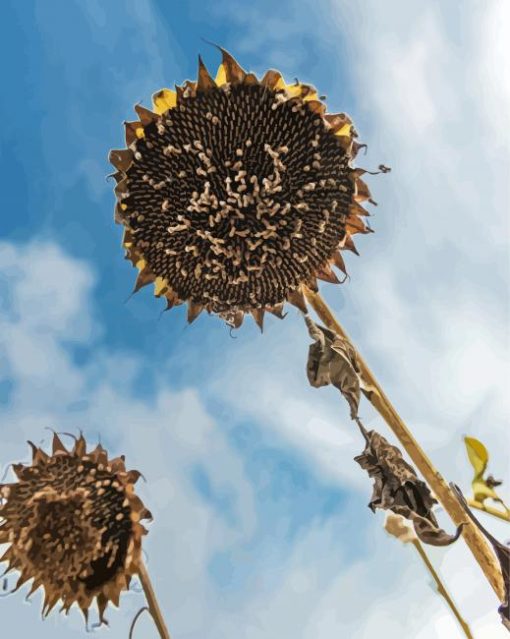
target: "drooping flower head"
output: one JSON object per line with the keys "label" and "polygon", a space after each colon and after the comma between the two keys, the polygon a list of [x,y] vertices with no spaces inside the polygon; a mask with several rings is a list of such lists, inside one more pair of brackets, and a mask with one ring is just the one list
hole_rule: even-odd
{"label": "drooping flower head", "polygon": [[120,593],[128,587],[132,575],[136,572],[141,551],[141,540],[146,531],[139,520],[150,518],[150,514],[134,492],[134,485],[141,473],[126,470],[123,457],[109,460],[106,452],[100,445],[87,454],[85,438],[80,437],[69,452],[55,434],[51,456],[32,444],[33,458],[31,465],[15,464],[13,469],[18,479],[15,483],[0,485],[0,543],[10,544],[0,561],[8,563],[8,570],[17,570],[20,574],[16,589],[33,578],[30,594],[42,586],[45,592],[43,614],[47,615],[60,599],[65,613],[76,602],[86,617],[91,605],[96,598],[101,621],[108,602],[118,605]]}
{"label": "drooping flower head", "polygon": [[116,168],[116,220],[126,227],[123,242],[128,257],[140,271],[135,289],[154,281],[156,295],[166,297],[169,307],[187,301],[189,322],[203,309],[220,315],[231,324],[239,327],[245,313],[250,312],[261,327],[265,310],[281,315],[285,301],[306,309],[301,286],[317,290],[317,278],[338,283],[332,265],[346,272],[340,250],[355,250],[351,235],[370,231],[361,218],[368,214],[360,203],[371,198],[367,185],[359,177],[365,172],[350,165],[359,147],[351,120],[344,113],[328,114],[314,87],[300,83],[286,84],[279,72],[270,70],[261,79],[243,70],[230,54],[222,50],[223,59],[214,81],[200,58],[197,82],[188,81],[174,91],[163,89],[153,95],[153,111],[136,105],[139,121],[125,123],[127,149],[111,151],[109,160]]}

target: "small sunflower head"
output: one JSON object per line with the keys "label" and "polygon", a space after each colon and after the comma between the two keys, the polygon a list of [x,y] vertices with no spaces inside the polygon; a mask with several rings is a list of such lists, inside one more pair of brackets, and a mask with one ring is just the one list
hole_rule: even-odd
{"label": "small sunflower head", "polygon": [[128,258],[140,271],[135,289],[154,281],[156,296],[165,296],[170,307],[187,301],[190,322],[204,309],[216,313],[237,327],[249,311],[261,327],[265,310],[280,316],[286,300],[304,309],[303,286],[317,290],[317,278],[338,283],[332,265],[346,273],[340,250],[355,250],[351,235],[370,232],[362,217],[368,214],[360,204],[372,197],[360,176],[365,172],[350,165],[360,147],[350,118],[344,114],[328,114],[314,87],[300,83],[286,84],[279,72],[270,70],[260,79],[242,69],[232,56],[222,50],[223,60],[214,81],[200,58],[197,82],[188,82],[172,91],[164,88],[153,95],[153,111],[136,105],[139,121],[125,123],[127,149],[110,151],[110,161],[116,168],[116,221],[125,225],[124,245]]}
{"label": "small sunflower head", "polygon": [[123,458],[108,459],[106,451],[99,445],[88,453],[84,437],[79,437],[71,451],[66,449],[56,434],[51,456],[32,444],[33,458],[31,465],[15,464],[13,469],[18,479],[16,483],[0,485],[0,543],[10,544],[0,561],[8,562],[8,570],[17,570],[20,574],[16,589],[33,578],[30,594],[42,586],[45,592],[43,612],[45,617],[60,599],[65,613],[76,602],[86,618],[91,605],[96,598],[101,621],[109,601],[118,606],[121,591],[128,588],[131,576],[136,573],[141,551],[141,540],[146,531],[139,520],[150,518],[150,514],[134,492],[134,485],[140,474],[136,471],[126,471]]}

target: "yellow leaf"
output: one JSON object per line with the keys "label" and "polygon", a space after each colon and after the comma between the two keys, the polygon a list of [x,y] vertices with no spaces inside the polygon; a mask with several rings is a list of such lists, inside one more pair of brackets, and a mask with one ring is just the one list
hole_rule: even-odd
{"label": "yellow leaf", "polygon": [[465,436],[464,439],[467,451],[468,457],[475,471],[475,477],[482,477],[486,469],[488,463],[489,457],[488,451],[480,441],[474,438]]}
{"label": "yellow leaf", "polygon": [[481,503],[484,503],[485,499],[489,498],[496,501],[500,501],[499,497],[493,488],[487,485],[483,479],[481,480],[475,480],[472,482],[473,496],[475,500]]}

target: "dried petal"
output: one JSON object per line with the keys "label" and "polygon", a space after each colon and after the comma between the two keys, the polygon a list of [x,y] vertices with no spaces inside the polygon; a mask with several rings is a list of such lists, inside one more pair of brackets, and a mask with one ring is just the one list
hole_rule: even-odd
{"label": "dried petal", "polygon": [[216,88],[216,84],[210,75],[200,55],[199,58],[199,65],[197,85],[197,89],[200,91],[206,91],[211,89]]}

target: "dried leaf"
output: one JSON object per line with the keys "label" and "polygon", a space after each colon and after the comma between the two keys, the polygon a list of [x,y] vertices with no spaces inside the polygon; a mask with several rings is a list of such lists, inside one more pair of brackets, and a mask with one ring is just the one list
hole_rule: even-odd
{"label": "dried leaf", "polygon": [[506,629],[510,631],[510,548],[497,540],[486,530],[475,516],[467,504],[462,492],[459,487],[452,483],[450,486],[457,496],[461,504],[469,517],[491,544],[499,561],[503,578],[505,590],[505,599],[498,609],[502,622]]}
{"label": "dried leaf", "polygon": [[357,417],[360,398],[360,389],[359,368],[357,363],[355,350],[348,341],[326,328],[315,324],[309,316],[305,314],[305,320],[310,336],[315,341],[309,348],[307,367],[308,380],[313,387],[319,387],[331,384],[338,389],[349,403],[352,419]]}
{"label": "dried leaf", "polygon": [[369,506],[373,512],[377,509],[389,510],[411,521],[417,536],[422,542],[436,546],[445,546],[454,542],[460,535],[463,524],[458,527],[455,535],[450,535],[440,528],[431,508],[437,503],[432,496],[428,487],[423,481],[418,478],[412,466],[404,460],[400,451],[397,447],[390,444],[385,438],[375,431],[367,431],[358,419],[357,422],[366,441],[366,445],[362,454],[354,458],[374,481],[373,492]]}

